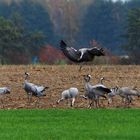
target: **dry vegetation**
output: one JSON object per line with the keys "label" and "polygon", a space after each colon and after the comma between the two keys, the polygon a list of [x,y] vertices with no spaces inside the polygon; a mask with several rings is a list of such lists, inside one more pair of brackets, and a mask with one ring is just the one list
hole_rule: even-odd
{"label": "dry vegetation", "polygon": [[[80,95],[84,93],[84,85],[83,76],[81,75],[90,74],[93,76],[92,83],[94,84],[98,83],[99,78],[103,76],[112,81],[108,82],[106,80],[105,85],[109,87],[113,87],[117,85],[120,86],[129,86],[131,87],[136,86],[140,91],[140,66],[119,66],[121,65],[111,66],[108,65],[104,66],[90,66],[93,68],[92,72],[90,71],[89,66],[87,66],[83,67],[82,71],[78,73],[79,66],[75,65],[64,65],[60,66],[42,65],[35,65],[27,66],[23,65],[19,66],[15,66],[11,65],[12,66],[1,66],[0,69],[0,85],[1,87],[6,86],[10,86],[11,88],[11,93],[10,95],[6,95],[4,101],[4,108],[8,109],[29,108],[37,108],[35,105],[36,98],[34,97],[32,102],[29,106],[27,103],[27,99],[26,94],[23,88],[24,78],[24,72],[27,70],[31,75],[29,81],[40,85],[48,85],[50,88],[46,91],[47,95],[45,98],[41,99],[41,103],[39,107],[40,108],[70,108],[70,104],[69,106],[66,101],[62,102],[58,105],[56,103],[56,99],[57,101],[60,96],[60,95],[63,90],[73,86],[77,87],[80,91]],[[87,108],[88,104],[88,101],[83,99],[82,100],[80,97],[76,99],[75,108]],[[115,99],[114,103],[110,106],[108,107],[120,107],[124,106],[121,102],[120,98]],[[133,107],[138,108],[140,107],[140,100],[136,97],[133,102],[129,107]],[[103,99],[103,103],[102,107],[104,108],[107,107],[108,109],[107,101]],[[2,106],[0,103],[0,108],[2,108]]]}

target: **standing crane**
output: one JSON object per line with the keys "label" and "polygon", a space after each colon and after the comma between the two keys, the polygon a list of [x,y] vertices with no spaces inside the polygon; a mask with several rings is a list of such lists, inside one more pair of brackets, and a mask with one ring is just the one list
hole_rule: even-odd
{"label": "standing crane", "polygon": [[38,97],[38,103],[40,99],[40,97],[45,96],[47,95],[43,92],[49,87],[45,86],[47,87],[36,85],[27,81],[27,79],[29,75],[29,73],[25,72],[25,78],[24,87],[23,87],[27,94],[28,98],[28,101],[30,104],[32,96]]}

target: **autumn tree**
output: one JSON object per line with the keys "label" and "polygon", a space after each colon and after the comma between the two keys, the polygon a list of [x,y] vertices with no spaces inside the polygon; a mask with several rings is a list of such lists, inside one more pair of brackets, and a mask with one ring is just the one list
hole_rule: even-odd
{"label": "autumn tree", "polygon": [[133,60],[136,64],[140,63],[139,59],[140,61],[140,8],[136,8],[131,10],[130,10],[128,14],[128,21],[127,32],[125,37],[127,38],[127,44],[124,46],[125,48],[129,53]]}

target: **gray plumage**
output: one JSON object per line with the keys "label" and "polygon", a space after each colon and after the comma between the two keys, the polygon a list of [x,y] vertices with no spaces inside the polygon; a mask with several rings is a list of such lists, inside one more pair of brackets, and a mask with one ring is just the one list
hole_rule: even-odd
{"label": "gray plumage", "polygon": [[30,74],[25,72],[25,78],[24,87],[23,87],[26,92],[28,97],[28,101],[30,102],[32,96],[35,96],[39,98],[42,96],[46,96],[45,92],[44,91],[49,87],[39,86],[34,84],[27,81],[27,79],[29,75]]}
{"label": "gray plumage", "polygon": [[65,99],[72,99],[71,102],[71,106],[74,106],[74,103],[76,98],[79,93],[78,89],[74,87],[72,87],[68,89],[63,91],[61,94],[61,99],[60,99],[56,102],[59,103],[59,102],[64,100]]}
{"label": "gray plumage", "polygon": [[101,97],[106,98],[106,96],[105,96],[103,91],[99,89],[95,86],[95,87],[90,84],[90,81],[91,75],[86,75],[85,77],[84,75],[85,85],[85,95],[80,96],[86,99],[87,99],[87,98],[91,100],[91,103],[89,105],[90,108],[92,104],[95,103],[96,107],[99,107],[99,98]]}
{"label": "gray plumage", "polygon": [[77,50],[75,48],[67,46],[67,44],[62,40],[61,39],[60,46],[60,47],[65,56],[72,61],[75,62],[79,63],[84,62],[92,61],[93,60],[95,56],[104,56],[105,54],[102,48],[92,47],[94,48],[84,48]]}
{"label": "gray plumage", "polygon": [[6,87],[0,87],[0,95],[5,94],[10,94],[11,91],[10,88]]}
{"label": "gray plumage", "polygon": [[134,96],[138,96],[139,97],[140,96],[140,92],[133,88],[127,87],[114,87],[116,88],[112,88],[110,93],[108,94],[109,98],[109,103],[113,102],[112,101],[112,97],[118,95],[122,98],[125,103],[127,102],[128,104],[132,102],[132,97]]}
{"label": "gray plumage", "polygon": [[10,94],[11,91],[10,88],[6,87],[0,87],[0,94],[1,98],[0,98],[2,106],[3,109],[4,107],[4,100],[3,102],[4,99],[2,98],[6,98],[2,95]]}
{"label": "gray plumage", "polygon": [[[95,85],[90,85],[90,89],[91,87],[94,88],[96,90],[98,90],[104,93],[105,94],[109,93],[112,91],[104,85],[103,85],[102,81],[106,79],[102,77],[100,80],[100,83]],[[86,82],[90,82],[91,78],[91,75],[86,75],[84,78]]]}

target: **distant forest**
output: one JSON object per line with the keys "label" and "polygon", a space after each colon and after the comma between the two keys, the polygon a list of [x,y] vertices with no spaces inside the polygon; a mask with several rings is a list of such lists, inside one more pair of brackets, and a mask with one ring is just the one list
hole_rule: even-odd
{"label": "distant forest", "polygon": [[[133,18],[140,20],[140,15],[136,12],[131,12],[131,10],[140,8],[140,0],[131,0],[125,3],[121,1],[113,2],[110,0],[1,0],[0,3],[0,59],[2,64],[7,64],[12,63],[16,64],[23,63],[30,63],[36,60],[40,56],[40,52],[44,52],[44,48],[48,45],[55,48],[59,48],[59,41],[63,39],[74,46],[78,48],[82,47],[91,46],[95,44],[98,44],[109,52],[115,55],[131,54],[131,49],[130,44],[135,48],[133,52],[138,51],[140,47],[134,47],[140,45],[139,40],[140,35],[136,35],[135,31],[140,28],[140,24],[134,32],[134,28],[129,29],[133,24],[136,28],[136,24],[131,23]],[[130,34],[135,34],[135,36],[130,36]],[[138,43],[136,45],[134,40]],[[131,15],[137,15],[135,17]]]}

